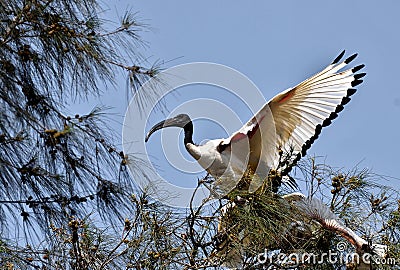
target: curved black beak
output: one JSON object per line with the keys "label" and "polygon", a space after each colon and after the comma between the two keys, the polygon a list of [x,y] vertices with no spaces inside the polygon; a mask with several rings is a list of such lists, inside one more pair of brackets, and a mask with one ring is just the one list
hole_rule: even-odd
{"label": "curved black beak", "polygon": [[153,126],[147,134],[145,138],[145,142],[147,142],[152,134],[158,130],[162,129],[166,127],[177,127],[184,128],[187,124],[191,122],[191,120],[189,116],[185,114],[180,114],[176,116],[175,117],[164,120],[160,122]]}
{"label": "curved black beak", "polygon": [[163,128],[166,127],[165,124],[166,120],[164,120],[160,122],[153,126],[147,134],[145,138],[145,142],[147,142],[148,141],[150,136],[155,132],[158,130]]}

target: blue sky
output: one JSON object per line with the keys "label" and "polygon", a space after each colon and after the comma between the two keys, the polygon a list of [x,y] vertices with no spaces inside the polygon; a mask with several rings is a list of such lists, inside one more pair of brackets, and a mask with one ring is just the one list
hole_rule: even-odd
{"label": "blue sky", "polygon": [[[332,1],[328,2],[314,1],[253,1],[249,2],[217,1],[190,2],[186,1],[121,1],[109,5],[110,10],[117,9],[120,15],[128,7],[138,12],[142,21],[150,26],[150,30],[141,34],[142,38],[150,45],[143,53],[151,62],[160,59],[167,61],[164,68],[188,62],[207,61],[222,64],[236,69],[246,75],[260,88],[267,100],[283,90],[293,86],[324,67],[344,49],[350,54],[359,53],[356,63],[364,63],[367,75],[350,102],[332,125],[325,129],[309,151],[310,155],[324,156],[328,164],[349,170],[355,166],[371,168],[375,173],[395,177],[386,183],[399,189],[400,183],[398,170],[400,146],[400,89],[397,79],[400,75],[398,64],[400,59],[400,38],[398,34],[400,1]],[[195,127],[195,142],[225,136],[222,130],[212,124],[200,121]],[[121,76],[117,87],[121,94],[119,99],[114,91],[102,102],[115,107],[114,111],[122,115],[127,107],[126,97],[122,92],[125,85],[125,78]],[[195,96],[224,100],[231,100],[219,91],[214,91],[209,87],[196,86]],[[166,105],[172,110],[178,105],[193,97],[182,92],[168,98]],[[177,175],[164,160],[160,160],[159,166],[165,175]],[[238,114],[244,123],[252,116],[249,111],[238,106]],[[153,139],[149,152],[158,156],[159,139]],[[163,114],[155,114],[150,126],[163,118]],[[192,176],[186,176],[184,181],[191,181]]]}

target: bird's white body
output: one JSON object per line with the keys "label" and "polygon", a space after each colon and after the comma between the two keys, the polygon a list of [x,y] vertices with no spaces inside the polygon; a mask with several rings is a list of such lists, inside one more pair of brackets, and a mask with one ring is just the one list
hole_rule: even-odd
{"label": "bird's white body", "polygon": [[215,176],[219,176],[223,175],[227,168],[227,164],[229,164],[230,154],[227,152],[220,153],[216,150],[218,146],[222,139],[217,139],[213,140],[208,140],[205,144],[201,145],[196,145],[188,142],[185,146],[189,152],[197,161],[201,167],[205,169],[209,173]]}
{"label": "bird's white body", "polygon": [[[216,149],[227,139],[214,139],[216,140],[211,140],[204,144],[199,146],[189,143],[185,145],[188,151],[206,171],[216,179],[214,186],[214,191],[213,195],[217,195],[226,194],[233,189],[234,189],[239,180],[243,177],[244,172],[249,168],[249,164],[253,164],[249,160],[249,143],[244,140],[241,142],[234,145],[234,149],[229,146],[221,152]],[[270,169],[268,166],[261,166],[258,172],[258,175],[262,175],[263,178],[266,177]]]}

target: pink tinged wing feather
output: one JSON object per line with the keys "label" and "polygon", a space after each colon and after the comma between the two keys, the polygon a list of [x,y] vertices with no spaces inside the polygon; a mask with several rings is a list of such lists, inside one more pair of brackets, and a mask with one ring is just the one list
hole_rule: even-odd
{"label": "pink tinged wing feather", "polygon": [[367,241],[358,236],[356,233],[349,228],[343,225],[337,216],[331,211],[329,207],[320,200],[316,198],[304,198],[296,202],[296,204],[300,210],[301,210],[310,218],[320,223],[322,227],[326,229],[341,235],[355,247],[359,249],[364,245],[367,244]]}

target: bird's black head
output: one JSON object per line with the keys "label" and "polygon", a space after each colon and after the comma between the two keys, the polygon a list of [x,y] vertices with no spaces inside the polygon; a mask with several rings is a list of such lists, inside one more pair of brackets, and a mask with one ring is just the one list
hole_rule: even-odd
{"label": "bird's black head", "polygon": [[184,128],[185,132],[185,143],[188,142],[192,142],[192,138],[193,128],[192,122],[190,118],[187,114],[180,114],[176,116],[162,121],[153,126],[147,134],[145,138],[145,142],[147,142],[150,136],[156,131],[166,127],[177,127]]}

